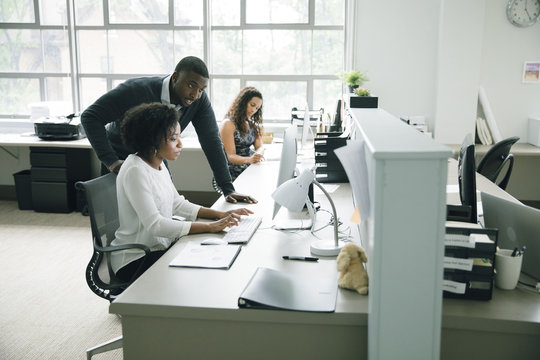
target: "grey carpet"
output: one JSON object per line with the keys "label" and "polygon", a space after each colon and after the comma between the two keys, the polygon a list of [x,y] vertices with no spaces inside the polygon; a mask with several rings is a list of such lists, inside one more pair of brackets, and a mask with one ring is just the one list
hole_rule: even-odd
{"label": "grey carpet", "polygon": [[[121,335],[121,320],[108,312],[109,303],[92,293],[86,284],[84,272],[92,252],[91,235],[89,218],[75,212],[68,214],[50,214],[18,210],[16,201],[0,201],[0,359],[6,360],[33,359],[86,359],[86,349]],[[107,353],[94,356],[94,360],[107,359],[123,359],[122,350],[118,349]]]}

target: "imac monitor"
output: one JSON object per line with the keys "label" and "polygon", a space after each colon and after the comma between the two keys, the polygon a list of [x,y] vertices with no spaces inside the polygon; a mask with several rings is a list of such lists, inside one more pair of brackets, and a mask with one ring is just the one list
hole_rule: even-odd
{"label": "imac monitor", "polygon": [[521,249],[525,247],[523,255],[522,271],[540,282],[540,210],[523,204],[519,202],[508,200],[482,192],[481,196],[484,213],[484,222],[486,228],[498,228],[498,247],[502,249]]}
{"label": "imac monitor", "polygon": [[302,150],[306,145],[308,136],[310,129],[310,116],[308,103],[306,103],[305,107],[305,111],[303,121],[303,126],[302,133],[301,144]]}
{"label": "imac monitor", "polygon": [[475,147],[473,140],[472,135],[468,134],[463,141],[458,158],[458,180],[460,199],[463,206],[469,206],[471,209],[470,219],[467,220],[472,223],[477,223],[477,208],[476,185]]}
{"label": "imac monitor", "polygon": [[[282,150],[281,153],[279,170],[277,183],[276,188],[286,181],[293,178],[296,165],[297,153],[297,142],[296,138],[297,130],[297,125],[293,124],[286,129],[284,134]],[[278,212],[281,206],[274,202],[274,207],[272,219],[274,219]]]}

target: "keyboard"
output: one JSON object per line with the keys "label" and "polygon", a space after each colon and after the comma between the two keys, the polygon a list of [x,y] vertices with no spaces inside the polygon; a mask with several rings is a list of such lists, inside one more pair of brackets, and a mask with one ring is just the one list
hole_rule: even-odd
{"label": "keyboard", "polygon": [[258,228],[262,221],[262,216],[251,215],[251,216],[242,217],[242,219],[237,225],[230,228],[224,238],[229,244],[240,244],[247,243]]}

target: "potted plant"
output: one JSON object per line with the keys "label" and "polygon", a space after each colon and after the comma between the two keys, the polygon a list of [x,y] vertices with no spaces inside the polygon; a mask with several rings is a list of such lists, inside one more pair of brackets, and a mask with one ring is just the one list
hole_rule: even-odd
{"label": "potted plant", "polygon": [[357,88],[361,86],[367,81],[369,80],[365,72],[358,70],[353,70],[349,71],[344,71],[338,75],[339,79],[347,84],[351,93]]}

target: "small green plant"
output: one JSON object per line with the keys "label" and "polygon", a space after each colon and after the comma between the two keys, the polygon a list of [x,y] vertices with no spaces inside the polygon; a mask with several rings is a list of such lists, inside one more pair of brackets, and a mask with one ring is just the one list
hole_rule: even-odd
{"label": "small green plant", "polygon": [[359,70],[352,70],[350,71],[345,71],[339,74],[338,76],[341,81],[345,82],[348,86],[353,88],[362,86],[363,84],[369,80],[369,79],[366,74],[366,73]]}
{"label": "small green plant", "polygon": [[370,91],[369,89],[361,88],[356,88],[353,93],[359,96],[370,96]]}

